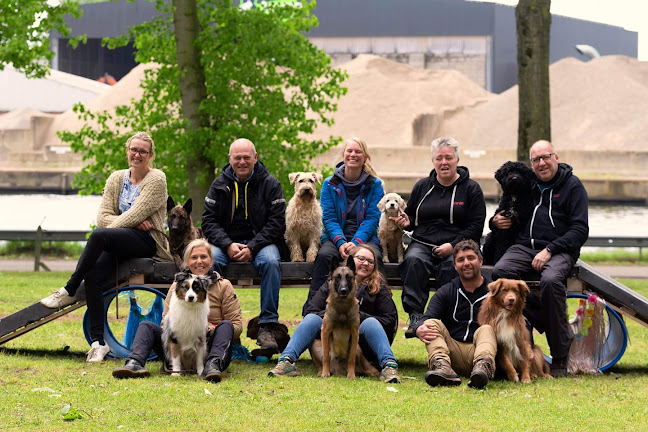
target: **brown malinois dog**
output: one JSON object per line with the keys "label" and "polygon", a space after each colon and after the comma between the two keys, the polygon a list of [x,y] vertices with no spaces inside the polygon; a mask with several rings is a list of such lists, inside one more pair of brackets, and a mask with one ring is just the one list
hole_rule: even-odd
{"label": "brown malinois dog", "polygon": [[318,375],[325,378],[333,374],[342,375],[346,373],[347,378],[355,378],[356,373],[365,375],[378,376],[379,372],[363,355],[358,345],[360,320],[359,302],[356,296],[357,289],[355,281],[355,260],[350,256],[345,264],[339,267],[337,261],[333,260],[331,268],[331,277],[329,283],[329,294],[321,331],[321,342],[317,340],[312,344],[312,357],[318,369]]}
{"label": "brown malinois dog", "polygon": [[191,216],[192,206],[192,198],[188,199],[183,206],[175,204],[173,199],[170,195],[167,200],[167,223],[169,230],[169,241],[170,251],[174,259],[177,269],[181,270],[183,266],[183,257],[185,248],[192,240],[204,237],[201,229],[194,226]]}

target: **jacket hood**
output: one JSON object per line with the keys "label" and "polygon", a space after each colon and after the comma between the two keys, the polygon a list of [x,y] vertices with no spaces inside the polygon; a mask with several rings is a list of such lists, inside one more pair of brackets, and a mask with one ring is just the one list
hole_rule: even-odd
{"label": "jacket hood", "polygon": [[[261,179],[266,177],[269,173],[266,167],[261,161],[257,160],[252,173],[247,181],[253,181],[257,179]],[[236,180],[235,174],[233,168],[229,162],[223,167],[222,172],[224,176],[228,179],[232,181]]]}
{"label": "jacket hood", "polygon": [[553,179],[549,182],[545,183],[538,180],[538,183],[546,186],[551,185],[552,187],[556,187],[561,185],[565,183],[573,174],[573,168],[569,164],[563,163],[559,163],[557,172]]}
{"label": "jacket hood", "polygon": [[344,171],[344,162],[340,162],[336,165],[334,173],[330,181],[334,184],[337,185],[344,183],[348,185],[353,183],[370,185],[374,183],[374,178],[365,171],[363,170],[360,178],[355,182],[350,182],[343,177]]}
{"label": "jacket hood", "polygon": [[470,178],[468,168],[464,166],[457,166],[457,173],[459,174],[459,178],[450,186],[445,186],[440,183],[437,178],[437,174],[434,168],[430,173],[430,177],[431,183],[436,186],[445,188],[446,187],[450,187],[464,182]]}

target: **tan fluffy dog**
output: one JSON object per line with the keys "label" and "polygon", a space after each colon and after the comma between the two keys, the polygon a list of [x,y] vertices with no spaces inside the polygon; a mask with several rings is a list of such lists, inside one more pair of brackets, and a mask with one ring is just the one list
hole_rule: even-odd
{"label": "tan fluffy dog", "polygon": [[379,372],[364,356],[361,349],[358,345],[360,320],[359,302],[356,296],[357,289],[355,281],[355,260],[350,256],[346,265],[337,266],[337,262],[333,259],[331,278],[329,282],[329,294],[321,329],[321,340],[315,340],[311,347],[312,358],[318,369],[318,375],[325,378],[333,374],[346,374],[347,378],[355,378],[356,372],[363,375],[378,376]]}
{"label": "tan fluffy dog", "polygon": [[377,234],[383,250],[383,261],[386,263],[391,261],[399,263],[403,261],[404,248],[402,240],[402,231],[390,217],[398,217],[404,210],[407,204],[398,193],[387,193],[379,202],[377,206],[382,213],[379,223]]}
{"label": "tan fluffy dog", "polygon": [[322,211],[317,196],[315,182],[322,184],[322,174],[311,172],[296,172],[288,174],[290,182],[295,188],[295,194],[288,204],[286,216],[286,229],[285,238],[291,254],[291,262],[304,262],[304,252],[306,252],[306,262],[314,262],[317,255],[320,244],[322,217]]}
{"label": "tan fluffy dog", "polygon": [[531,347],[529,333],[526,327],[523,315],[523,311],[529,289],[524,281],[505,279],[500,279],[489,284],[490,295],[483,301],[478,316],[478,321],[480,325],[488,324],[494,329],[497,340],[497,346],[496,365],[506,373],[508,380],[517,382],[530,383],[532,378],[539,377],[545,377],[550,378],[549,367],[545,361],[541,349],[537,346]]}

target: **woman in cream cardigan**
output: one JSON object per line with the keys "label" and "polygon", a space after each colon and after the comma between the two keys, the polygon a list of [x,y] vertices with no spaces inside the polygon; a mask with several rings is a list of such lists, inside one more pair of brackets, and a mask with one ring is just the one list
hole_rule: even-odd
{"label": "woman in cream cardigan", "polygon": [[97,219],[98,227],[91,234],[77,264],[76,269],[64,287],[57,290],[51,295],[41,300],[42,304],[49,308],[62,308],[76,302],[75,295],[82,281],[85,281],[86,298],[90,324],[91,348],[87,356],[87,362],[101,362],[110,351],[103,338],[103,290],[114,286],[116,278],[115,272],[117,262],[132,258],[153,257],[165,261],[170,261],[163,224],[166,208],[167,195],[166,176],[162,171],[152,168],[151,163],[155,156],[154,143],[151,137],[145,132],[138,132],[127,141],[125,149],[130,169],[113,172],[106,183]]}

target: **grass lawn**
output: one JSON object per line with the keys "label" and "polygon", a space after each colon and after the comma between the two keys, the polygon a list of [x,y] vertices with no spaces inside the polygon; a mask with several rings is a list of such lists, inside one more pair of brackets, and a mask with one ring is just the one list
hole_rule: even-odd
{"label": "grass lawn", "polygon": [[[84,430],[163,431],[167,430],[222,431],[265,430],[276,431],[413,431],[432,430],[465,431],[560,431],[647,430],[648,406],[648,330],[633,321],[627,320],[630,343],[620,362],[606,373],[596,376],[577,376],[551,380],[539,379],[528,385],[499,381],[492,382],[481,392],[464,385],[453,388],[431,388],[424,381],[426,354],[423,344],[416,339],[405,341],[402,330],[397,334],[393,349],[399,361],[403,384],[387,385],[373,378],[358,378],[352,381],[339,377],[320,379],[306,352],[298,362],[303,377],[279,379],[266,377],[272,365],[234,361],[220,384],[205,383],[194,376],[174,377],[159,374],[160,362],[148,362],[152,377],[140,380],[115,380],[110,373],[123,360],[108,360],[104,363],[90,365],[85,362],[85,353],[89,348],[81,331],[84,308],[0,346],[0,430]],[[65,273],[22,273],[0,272],[3,283],[0,293],[0,316],[5,316],[35,302],[63,284],[69,275]],[[300,319],[301,305],[307,295],[305,289],[283,289],[280,301],[280,319],[293,330]],[[245,320],[256,315],[259,307],[258,289],[239,290]],[[81,412],[82,419],[65,422],[59,412],[67,404]],[[623,281],[631,288],[648,297],[648,281]],[[398,290],[394,295],[403,328],[405,320]],[[255,342],[243,336],[243,344],[252,349]]]}

